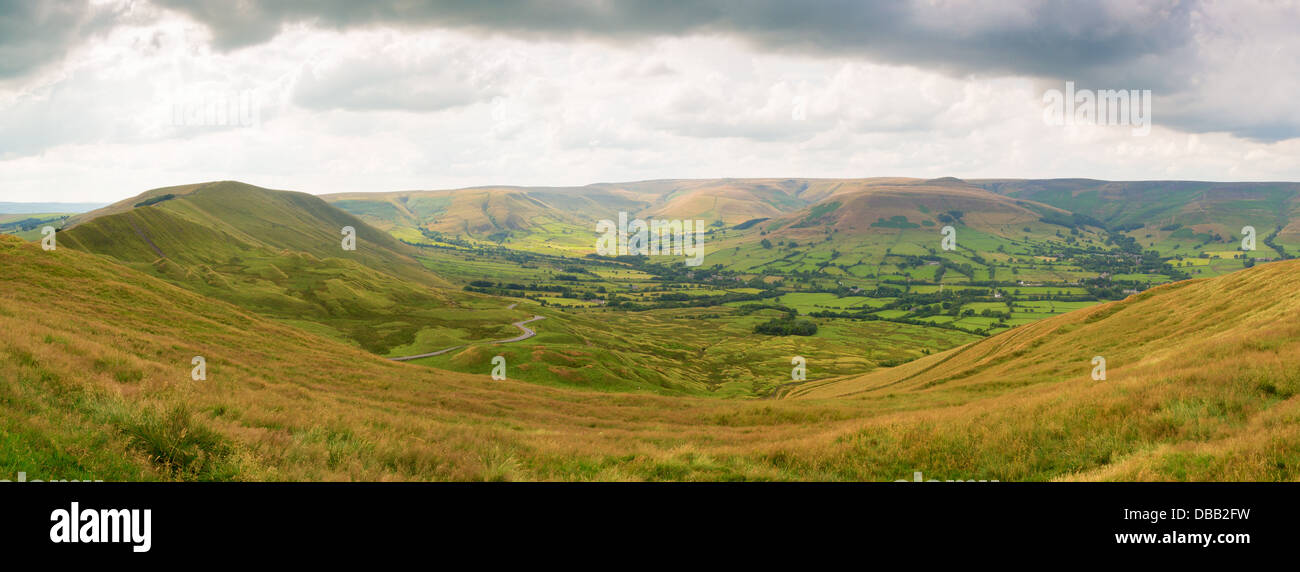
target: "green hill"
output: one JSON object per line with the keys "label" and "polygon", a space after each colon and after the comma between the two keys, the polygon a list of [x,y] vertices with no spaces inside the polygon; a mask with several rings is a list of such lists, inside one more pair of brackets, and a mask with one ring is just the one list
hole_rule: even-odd
{"label": "green hill", "polygon": [[[1179,250],[1194,255],[1193,245],[1213,242],[1232,243],[1240,240],[1242,227],[1250,225],[1257,229],[1260,249],[1273,250],[1262,239],[1277,231],[1276,243],[1292,254],[1300,250],[1300,184],[1283,182],[1235,182],[1157,181],[1117,182],[1084,179],[1058,179],[1054,180],[985,180],[972,182],[992,191],[1011,197],[1037,201],[1094,218],[1164,252]],[[1216,235],[1226,239],[1215,241],[1205,239]]]}
{"label": "green hill", "polygon": [[[71,227],[57,234],[60,246],[108,256],[124,264],[205,294],[267,315],[322,329],[318,331],[380,353],[411,341],[421,329],[446,326],[448,320],[436,311],[456,305],[441,288],[448,284],[421,265],[411,247],[309,194],[268,190],[232,181],[155,190],[78,218]],[[351,225],[357,232],[356,251],[343,251],[341,228]]]}

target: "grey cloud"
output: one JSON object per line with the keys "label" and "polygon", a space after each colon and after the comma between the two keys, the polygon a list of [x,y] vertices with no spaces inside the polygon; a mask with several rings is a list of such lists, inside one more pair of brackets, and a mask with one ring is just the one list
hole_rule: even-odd
{"label": "grey cloud", "polygon": [[736,35],[770,49],[859,54],[890,62],[949,68],[957,72],[1009,72],[1057,77],[1066,69],[1075,75],[1133,63],[1144,56],[1171,53],[1190,41],[1189,15],[1195,2],[1151,1],[1153,8],[1136,14],[1123,3],[1087,3],[1058,0],[1036,0],[1022,4],[1024,17],[974,21],[952,16],[954,7],[945,2],[830,0],[791,2],[787,0],[704,0],[679,5],[647,0],[609,2],[520,0],[491,2],[460,0],[354,2],[350,0],[246,1],[232,4],[224,0],[157,0],[161,4],[185,12],[211,27],[221,47],[240,47],[271,39],[283,23],[304,21],[335,28],[374,25],[468,28],[539,37],[587,37],[611,40],[632,40],[652,36],[712,32]]}
{"label": "grey cloud", "polygon": [[[155,0],[208,24],[219,47],[231,49],[267,41],[285,24],[303,22],[334,29],[372,26],[460,28],[525,38],[559,39],[582,38],[614,42],[635,41],[653,37],[709,33],[733,36],[767,51],[862,58],[881,63],[916,66],[952,74],[1020,75],[1064,81],[1095,89],[1151,89],[1160,97],[1218,89],[1205,83],[1204,46],[1197,44],[1198,21],[1206,19],[1198,0],[1105,0],[1094,2],[1055,0],[972,4],[942,0],[865,2],[860,0],[704,0],[672,5],[655,0],[586,1],[580,0],[511,0],[488,2],[457,0],[355,2],[350,0],[248,0],[233,4],[223,0]],[[1160,124],[1189,131],[1226,131],[1257,140],[1278,140],[1300,135],[1289,109],[1275,110],[1261,122],[1218,107],[1201,111],[1181,107],[1159,118]],[[376,92],[339,105],[404,107],[390,95]],[[440,96],[405,103],[440,105]],[[725,126],[713,126],[706,131],[733,131]]]}
{"label": "grey cloud", "polygon": [[122,14],[118,8],[108,5],[92,6],[85,0],[49,0],[45,1],[17,0],[0,0],[0,79],[20,76],[63,57],[71,47],[83,41],[88,37],[110,28]]}

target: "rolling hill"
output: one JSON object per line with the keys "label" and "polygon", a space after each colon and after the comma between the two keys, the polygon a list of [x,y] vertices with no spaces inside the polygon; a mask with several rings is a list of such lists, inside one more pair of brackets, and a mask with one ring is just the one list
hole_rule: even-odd
{"label": "rolling hill", "polygon": [[[449,237],[556,255],[583,256],[592,252],[591,232],[597,220],[615,219],[620,211],[634,218],[702,219],[712,227],[754,232],[722,232],[714,240],[743,237],[726,248],[758,241],[743,238],[774,231],[780,239],[822,240],[817,231],[848,232],[851,239],[866,235],[879,255],[890,242],[916,243],[908,229],[924,230],[923,243],[931,243],[947,212],[963,213],[954,223],[1009,248],[1013,239],[1024,243],[1055,239],[1060,231],[1084,231],[1083,242],[1105,243],[1113,232],[1170,258],[1231,257],[1246,225],[1255,227],[1262,257],[1280,257],[1300,250],[1300,185],[1293,183],[1227,183],[1184,181],[1113,182],[1083,179],[1035,180],[995,179],[966,181],[949,177],[929,180],[893,177],[854,179],[732,179],[662,180],[555,188],[529,187],[488,187],[447,191],[417,191],[378,194],[358,193],[327,195],[323,198],[408,242],[432,244]],[[1215,275],[1226,270],[1215,264]]]}
{"label": "rolling hill", "polygon": [[328,194],[321,198],[409,242],[442,236],[503,244],[515,249],[581,256],[591,251],[591,233],[597,221],[604,219],[616,220],[622,211],[633,217],[680,218],[735,225],[755,218],[771,217],[803,208],[814,198],[829,194],[838,184],[832,181],[745,179],[722,179],[714,180],[669,180],[626,183],[602,183],[579,187],[483,187],[455,190]]}

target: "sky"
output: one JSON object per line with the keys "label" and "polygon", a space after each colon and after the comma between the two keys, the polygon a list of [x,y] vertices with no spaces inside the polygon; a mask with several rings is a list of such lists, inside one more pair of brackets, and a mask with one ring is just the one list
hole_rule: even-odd
{"label": "sky", "polygon": [[[1025,1],[1019,2],[698,0],[681,7],[647,0],[410,1],[292,0],[0,0],[0,201],[116,201],[152,188],[228,178],[267,187],[317,193],[455,188],[485,185],[565,186],[665,178],[886,176],[1300,181],[1300,3],[1292,1]],[[1101,90],[1127,92],[1134,117],[1149,118],[1148,130],[1120,124],[1114,115],[1081,112]],[[1074,93],[1071,116],[1055,110],[1054,94]]]}

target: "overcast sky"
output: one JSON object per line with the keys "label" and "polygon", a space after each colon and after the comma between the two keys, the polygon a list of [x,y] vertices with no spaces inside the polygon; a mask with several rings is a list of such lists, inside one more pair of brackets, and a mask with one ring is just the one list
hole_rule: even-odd
{"label": "overcast sky", "polygon": [[[113,201],[155,187],[226,178],[311,193],[453,188],[487,184],[567,185],[660,178],[917,176],[1140,179],[1300,180],[1300,5],[1294,2],[1196,1],[1026,2],[698,0],[670,10],[653,1],[577,0],[388,2],[215,0],[91,1],[0,0],[0,201]],[[1044,117],[1044,94],[1070,81],[1079,90],[1152,90],[1152,129],[1143,137],[1128,126],[1050,124]]]}

